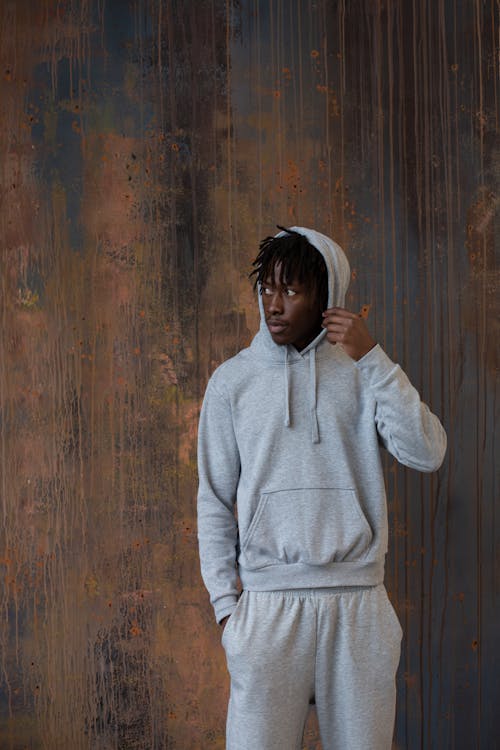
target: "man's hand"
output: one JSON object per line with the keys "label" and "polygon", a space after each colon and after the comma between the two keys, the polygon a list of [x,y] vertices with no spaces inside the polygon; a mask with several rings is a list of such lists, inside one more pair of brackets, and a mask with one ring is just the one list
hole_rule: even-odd
{"label": "man's hand", "polygon": [[360,359],[374,347],[376,343],[369,333],[361,314],[354,314],[342,308],[334,307],[326,310],[323,314],[323,326],[327,331],[327,339],[331,344],[339,343],[350,357],[356,361]]}

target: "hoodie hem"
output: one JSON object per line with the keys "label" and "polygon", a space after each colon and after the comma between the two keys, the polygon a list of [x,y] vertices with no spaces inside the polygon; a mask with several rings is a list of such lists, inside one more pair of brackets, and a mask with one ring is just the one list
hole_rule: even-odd
{"label": "hoodie hem", "polygon": [[279,564],[251,570],[239,567],[239,576],[244,589],[256,591],[269,591],[279,589],[338,587],[339,586],[373,586],[384,582],[384,561],[362,562],[333,562],[328,565],[315,567],[303,563]]}

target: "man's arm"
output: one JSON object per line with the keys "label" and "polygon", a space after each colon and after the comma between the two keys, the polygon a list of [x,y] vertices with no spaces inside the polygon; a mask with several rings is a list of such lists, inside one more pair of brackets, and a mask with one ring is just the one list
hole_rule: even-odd
{"label": "man's arm", "polygon": [[234,432],[229,402],[210,382],[207,388],[200,417],[198,440],[198,462],[199,480],[198,503],[198,535],[202,577],[209,592],[217,621],[220,622],[234,610],[238,597],[236,558],[236,548],[238,535],[234,507],[240,470],[239,454]]}
{"label": "man's arm", "polygon": [[340,308],[332,308],[324,312],[324,326],[327,330],[327,338],[332,343],[340,343],[354,361],[366,385],[372,390],[376,403],[375,421],[381,441],[388,451],[402,464],[424,472],[432,472],[439,468],[444,458],[447,444],[446,434],[439,420],[421,400],[419,395],[400,366],[394,363],[371,337],[361,316]]}

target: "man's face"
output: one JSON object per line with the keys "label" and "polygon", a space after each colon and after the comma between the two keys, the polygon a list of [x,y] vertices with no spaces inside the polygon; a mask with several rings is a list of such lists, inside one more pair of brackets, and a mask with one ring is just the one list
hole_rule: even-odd
{"label": "man's face", "polygon": [[262,299],[266,322],[272,338],[274,342],[280,345],[290,344],[300,351],[308,345],[321,332],[322,314],[318,300],[313,290],[295,280],[285,280],[281,284],[280,279],[281,264],[277,263],[274,269],[273,278],[266,278],[262,284]]}

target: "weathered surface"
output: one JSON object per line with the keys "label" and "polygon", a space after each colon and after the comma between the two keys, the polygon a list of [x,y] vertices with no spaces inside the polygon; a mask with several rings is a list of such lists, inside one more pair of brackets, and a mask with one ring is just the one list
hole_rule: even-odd
{"label": "weathered surface", "polygon": [[[386,460],[392,530],[386,581],[406,633],[398,682],[398,712],[394,746],[401,748],[492,748],[500,732],[496,709],[498,667],[497,479],[494,470],[498,313],[498,57],[498,7],[494,2],[298,1],[291,3],[169,0],[3,1],[0,5],[1,296],[0,369],[0,667],[0,749],[223,749],[227,679],[219,637],[199,575],[195,526],[196,422],[206,379],[217,364],[247,343],[256,327],[255,301],[246,275],[260,239],[280,224],[301,223],[331,234],[346,248],[354,271],[348,306],[369,306],[368,324],[391,356],[399,360],[448,429],[450,445],[446,464],[436,476],[423,477]],[[304,746],[320,748],[313,715]]]}

